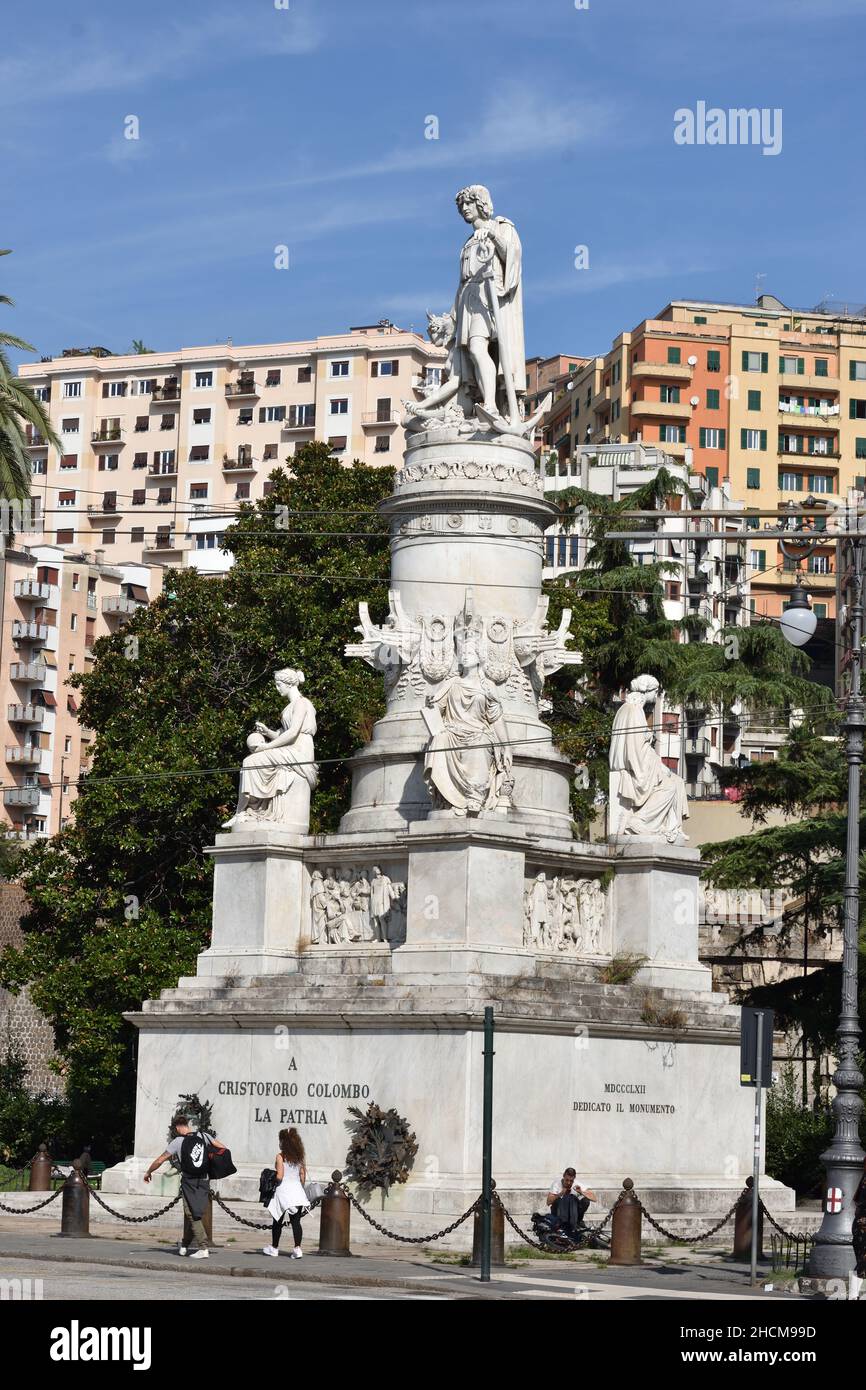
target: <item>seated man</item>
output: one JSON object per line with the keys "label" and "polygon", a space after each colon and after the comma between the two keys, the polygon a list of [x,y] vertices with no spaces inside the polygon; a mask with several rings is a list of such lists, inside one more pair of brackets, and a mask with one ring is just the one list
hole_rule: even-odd
{"label": "seated man", "polygon": [[576,1239],[584,1227],[583,1219],[591,1201],[597,1200],[593,1191],[576,1183],[576,1173],[574,1168],[569,1167],[564,1170],[561,1180],[554,1180],[547,1195],[547,1205],[551,1208],[550,1217],[551,1229],[563,1231],[569,1238]]}

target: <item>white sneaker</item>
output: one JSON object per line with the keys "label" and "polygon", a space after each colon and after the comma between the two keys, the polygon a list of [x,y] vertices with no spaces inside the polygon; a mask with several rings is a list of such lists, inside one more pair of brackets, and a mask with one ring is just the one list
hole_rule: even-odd
{"label": "white sneaker", "polygon": [[300,1247],[295,1247],[291,1254],[291,1258],[295,1259],[299,1259],[303,1257],[303,1253]]}
{"label": "white sneaker", "polygon": [[183,1245],[179,1245],[177,1251],[178,1256],[185,1256],[189,1253],[187,1247]]}
{"label": "white sneaker", "polygon": [[858,1277],[856,1273],[852,1271],[848,1277],[848,1301],[855,1301],[859,1300],[862,1287],[864,1282],[863,1278]]}
{"label": "white sneaker", "polygon": [[279,1249],[271,1245],[269,1245],[262,1248],[262,1255],[273,1257],[278,1257],[279,1253]]}
{"label": "white sneaker", "polygon": [[195,1259],[209,1258],[209,1250],[206,1248],[201,1248],[190,1252],[189,1258]]}

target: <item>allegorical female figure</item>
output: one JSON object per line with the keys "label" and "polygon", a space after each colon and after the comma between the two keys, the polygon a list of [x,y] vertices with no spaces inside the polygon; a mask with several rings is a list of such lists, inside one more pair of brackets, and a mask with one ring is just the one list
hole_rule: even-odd
{"label": "allegorical female figure", "polygon": [[610,788],[611,834],[633,835],[649,839],[663,839],[671,843],[687,838],[682,834],[682,820],[689,815],[684,781],[664,764],[653,746],[653,735],[646,721],[644,707],[657,699],[660,684],[652,677],[643,674],[631,682],[630,689],[613,722],[610,753]]}
{"label": "allegorical female figure", "polygon": [[279,693],[287,699],[278,730],[272,730],[259,721],[246,742],[250,752],[242,764],[238,805],[235,814],[222,828],[241,830],[261,821],[305,834],[309,827],[310,795],[318,780],[314,756],[314,738],[316,731],[316,716],[313,704],[299,692],[304,679],[303,672],[286,668],[276,673],[274,679]]}
{"label": "allegorical female figure", "polygon": [[460,658],[460,675],[447,680],[438,693],[427,697],[428,710],[436,712],[426,717],[432,735],[426,752],[424,774],[432,792],[457,815],[477,815],[484,812],[507,809],[511,804],[513,789],[512,757],[501,704],[480,674],[480,659],[474,643],[468,640],[463,647]]}

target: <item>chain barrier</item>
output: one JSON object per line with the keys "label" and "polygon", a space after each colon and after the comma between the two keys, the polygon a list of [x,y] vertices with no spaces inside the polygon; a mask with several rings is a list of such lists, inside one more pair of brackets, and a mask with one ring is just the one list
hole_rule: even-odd
{"label": "chain barrier", "polygon": [[744,1189],[728,1211],[716,1224],[707,1230],[697,1234],[685,1235],[678,1235],[674,1232],[667,1229],[654,1219],[639,1198],[637,1199],[642,1214],[653,1228],[672,1242],[676,1244],[697,1244],[709,1239],[725,1226],[734,1214],[743,1196],[749,1189]]}
{"label": "chain barrier", "polygon": [[163,1215],[180,1202],[181,1198],[180,1193],[163,1207],[154,1212],[141,1216],[130,1216],[113,1209],[102,1199],[94,1189],[90,1188],[90,1195],[103,1209],[116,1218],[129,1224],[140,1224],[157,1218]]}
{"label": "chain barrier", "polygon": [[0,1202],[0,1210],[16,1215],[21,1214],[28,1214],[36,1211],[44,1207],[61,1195],[63,1188],[59,1187],[51,1195],[44,1200],[31,1207],[26,1208],[10,1207]]}
{"label": "chain barrier", "polygon": [[[263,1223],[251,1221],[240,1216],[227,1205],[216,1192],[212,1192],[213,1199],[228,1216],[239,1224],[258,1230],[271,1230],[271,1221]],[[301,1215],[304,1219],[324,1200],[320,1196],[315,1198],[310,1202],[309,1206]]]}
{"label": "chain barrier", "polygon": [[378,1231],[390,1238],[402,1243],[419,1245],[428,1243],[438,1240],[451,1233],[464,1223],[480,1206],[482,1199],[481,1196],[454,1222],[439,1232],[429,1235],[410,1237],[401,1235],[388,1229],[369,1215],[354,1195],[342,1184],[342,1183],[335,1185],[332,1191],[339,1190],[347,1197],[352,1205],[366,1221]]}
{"label": "chain barrier", "polygon": [[[505,1218],[512,1227],[530,1247],[537,1249],[547,1254],[557,1254],[570,1255],[575,1251],[552,1251],[549,1247],[529,1236],[517,1223],[502,1201],[497,1192],[493,1191],[493,1199],[501,1208]],[[622,1194],[614,1203],[601,1222],[593,1226],[585,1227],[586,1236],[590,1239],[599,1235],[612,1219],[615,1211],[622,1200]]]}
{"label": "chain barrier", "polygon": [[802,1242],[806,1240],[814,1240],[814,1234],[803,1231],[799,1232],[786,1231],[774,1218],[766,1206],[763,1200],[759,1198],[759,1207],[762,1214],[781,1236],[792,1242]]}

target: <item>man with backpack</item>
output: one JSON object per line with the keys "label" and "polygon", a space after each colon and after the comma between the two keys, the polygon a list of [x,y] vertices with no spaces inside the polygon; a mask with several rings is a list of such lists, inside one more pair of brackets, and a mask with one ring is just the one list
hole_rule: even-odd
{"label": "man with backpack", "polygon": [[[168,1160],[181,1174],[181,1195],[184,1214],[184,1233],[178,1248],[178,1255],[201,1259],[209,1256],[208,1241],[203,1222],[210,1198],[209,1151],[215,1147],[222,1147],[213,1135],[191,1128],[187,1114],[177,1114],[171,1123],[176,1137],[170,1141],[165,1151],[151,1163],[144,1175],[144,1183],[150,1182],[153,1172]],[[185,1242],[190,1228],[192,1233],[188,1246]]]}

